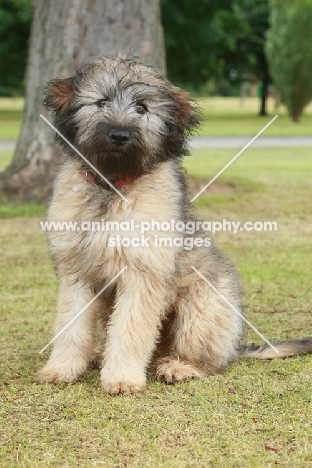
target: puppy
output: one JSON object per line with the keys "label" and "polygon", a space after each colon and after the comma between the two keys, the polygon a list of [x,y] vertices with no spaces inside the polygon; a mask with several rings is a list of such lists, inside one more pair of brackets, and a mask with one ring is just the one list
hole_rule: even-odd
{"label": "puppy", "polygon": [[[64,149],[65,158],[55,182],[53,195],[46,219],[51,223],[72,223],[75,229],[51,230],[48,235],[51,255],[56,267],[59,280],[58,309],[54,332],[58,334],[69,321],[74,320],[56,339],[50,359],[36,377],[41,382],[73,382],[83,374],[94,357],[97,323],[103,328],[106,334],[104,351],[101,355],[101,379],[103,390],[110,394],[128,394],[143,391],[146,384],[146,368],[156,358],[156,377],[168,383],[219,372],[240,355],[261,358],[277,357],[268,345],[257,347],[239,347],[243,332],[243,322],[241,312],[241,289],[237,272],[231,262],[214,244],[204,231],[198,229],[190,236],[183,226],[196,225],[189,200],[184,172],[181,165],[182,157],[188,153],[187,138],[199,123],[196,106],[188,93],[174,86],[156,71],[136,60],[119,56],[114,59],[104,57],[80,68],[74,76],[52,80],[46,85],[44,105],[52,114],[55,127],[67,141],[58,135],[57,140]],[[280,357],[312,351],[312,338],[276,344]],[[142,226],[151,226],[142,237]],[[105,225],[105,229],[94,228]]]}

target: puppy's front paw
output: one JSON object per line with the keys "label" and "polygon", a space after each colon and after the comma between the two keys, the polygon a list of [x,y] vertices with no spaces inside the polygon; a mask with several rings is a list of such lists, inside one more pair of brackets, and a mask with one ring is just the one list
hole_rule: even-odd
{"label": "puppy's front paw", "polygon": [[48,364],[41,369],[35,376],[35,380],[40,383],[50,383],[65,382],[70,383],[75,382],[78,378],[84,371],[86,366],[66,365],[68,366],[62,365]]}
{"label": "puppy's front paw", "polygon": [[146,386],[144,382],[144,384],[139,384],[134,382],[126,381],[116,381],[112,382],[102,382],[102,387],[105,393],[107,393],[111,395],[117,395],[121,394],[126,395],[134,394],[143,392],[144,391]]}

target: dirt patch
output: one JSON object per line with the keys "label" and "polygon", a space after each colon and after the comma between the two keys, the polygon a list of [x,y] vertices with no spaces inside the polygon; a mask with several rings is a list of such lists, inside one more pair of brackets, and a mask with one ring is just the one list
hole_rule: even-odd
{"label": "dirt patch", "polygon": [[[237,192],[237,186],[233,183],[228,183],[222,182],[215,180],[207,189],[209,192],[209,194],[231,194]],[[205,179],[193,177],[188,177],[188,184],[191,195],[195,195],[204,187],[209,183],[210,179]]]}

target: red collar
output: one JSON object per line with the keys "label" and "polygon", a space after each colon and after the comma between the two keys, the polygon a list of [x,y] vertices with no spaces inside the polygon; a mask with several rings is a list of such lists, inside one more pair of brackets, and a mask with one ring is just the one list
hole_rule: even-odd
{"label": "red collar", "polygon": [[[86,171],[86,180],[87,180],[97,185],[98,185],[107,190],[112,190],[111,186],[103,179],[98,176],[97,174],[95,175],[91,172],[90,171]],[[123,186],[128,184],[132,182],[134,180],[130,177],[128,177],[124,179],[110,180],[108,181],[118,189]]]}

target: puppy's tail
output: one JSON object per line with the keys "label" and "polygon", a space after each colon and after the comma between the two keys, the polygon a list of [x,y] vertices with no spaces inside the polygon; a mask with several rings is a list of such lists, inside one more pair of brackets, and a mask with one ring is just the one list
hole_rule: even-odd
{"label": "puppy's tail", "polygon": [[308,337],[300,339],[275,342],[271,343],[277,349],[278,353],[267,344],[257,346],[253,344],[252,345],[242,346],[239,347],[239,356],[245,358],[267,359],[291,357],[292,356],[306,354],[312,354],[312,337]]}

